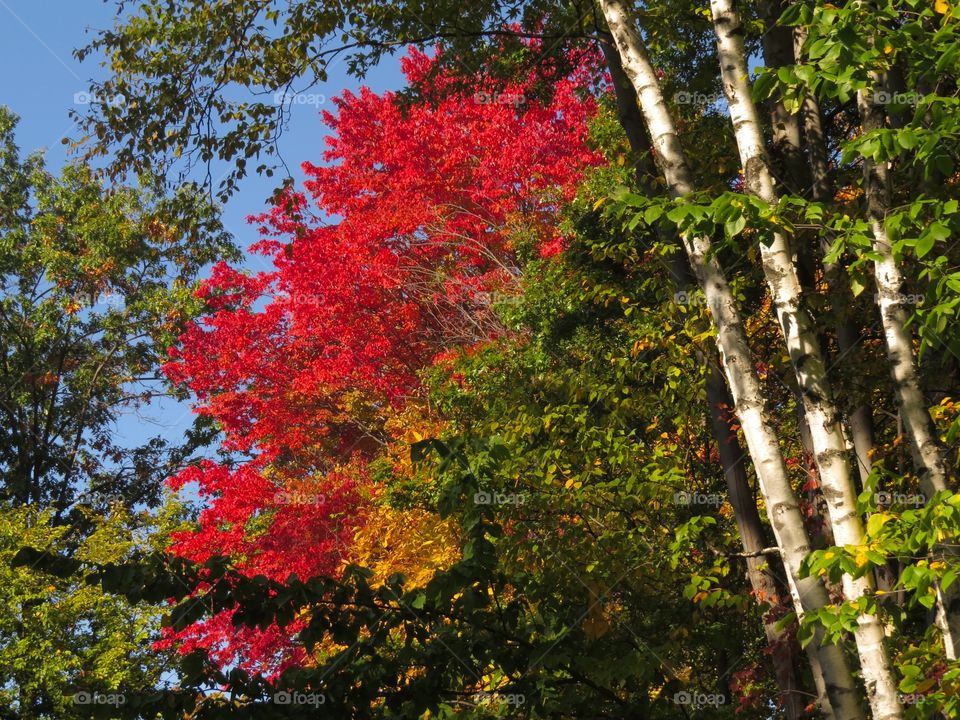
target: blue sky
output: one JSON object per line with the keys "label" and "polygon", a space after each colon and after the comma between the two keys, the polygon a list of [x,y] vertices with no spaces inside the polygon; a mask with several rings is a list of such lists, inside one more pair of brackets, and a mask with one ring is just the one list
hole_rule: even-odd
{"label": "blue sky", "polygon": [[[101,0],[0,0],[0,65],[3,69],[3,83],[0,87],[0,105],[7,105],[21,118],[16,138],[23,153],[44,148],[48,168],[55,171],[67,160],[66,147],[60,142],[63,137],[77,138],[77,130],[68,116],[69,109],[77,107],[75,97],[87,89],[89,81],[104,76],[98,58],[89,58],[82,65],[73,57],[72,50],[87,43],[96,30],[109,27],[113,23],[114,3]],[[329,82],[309,90],[314,96],[315,104],[292,104],[290,126],[280,141],[280,152],[300,180],[299,163],[304,160],[319,162],[324,145],[325,129],[320,120],[319,111],[331,108],[330,99],[347,89],[356,90],[362,83],[347,76],[342,65],[331,67]],[[190,423],[189,408],[173,403],[157,404],[129,418],[117,429],[119,435],[132,444],[159,433],[174,442]],[[266,208],[265,200],[274,188],[276,179],[248,176],[242,183],[239,191],[223,209],[224,224],[233,233],[239,246],[245,248],[257,238],[243,218]],[[377,91],[400,88],[402,84],[398,58],[388,58],[362,82]],[[247,264],[255,269],[263,264],[254,259]]]}

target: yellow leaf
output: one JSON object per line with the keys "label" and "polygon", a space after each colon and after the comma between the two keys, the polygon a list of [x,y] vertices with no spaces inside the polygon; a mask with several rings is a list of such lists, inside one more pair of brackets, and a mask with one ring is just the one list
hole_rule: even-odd
{"label": "yellow leaf", "polygon": [[886,523],[894,519],[893,515],[887,513],[880,512],[872,514],[868,521],[866,529],[869,535],[876,535],[883,527]]}
{"label": "yellow leaf", "polygon": [[645,338],[641,338],[636,341],[633,346],[631,350],[631,354],[634,358],[641,352],[654,346],[653,344],[649,339]]}
{"label": "yellow leaf", "polygon": [[950,9],[950,4],[945,0],[935,0],[934,7],[935,12],[942,15],[946,14]]}

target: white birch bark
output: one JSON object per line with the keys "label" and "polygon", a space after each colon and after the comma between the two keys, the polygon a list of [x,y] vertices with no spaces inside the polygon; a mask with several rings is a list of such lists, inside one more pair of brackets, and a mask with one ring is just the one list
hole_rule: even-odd
{"label": "white birch bark", "polygon": [[[808,611],[830,604],[824,586],[815,578],[799,578],[799,566],[811,549],[795,494],[789,481],[777,437],[764,414],[764,399],[739,313],[723,272],[710,250],[710,241],[707,237],[685,236],[682,241],[699,284],[705,295],[717,332],[717,342],[736,411],[757,473],[766,508],[785,566],[795,588],[800,611]],[[673,120],[670,115],[644,44],[623,0],[598,0],[620,54],[624,70],[635,87],[654,148],[671,196],[684,197],[694,189]],[[822,645],[817,637],[815,642],[834,716],[838,720],[864,718],[858,702],[856,686],[842,650],[836,645]]]}
{"label": "white birch bark", "polygon": [[[906,328],[907,316],[902,297],[903,277],[884,225],[885,213],[889,205],[887,169],[883,163],[879,165],[868,159],[864,159],[864,174],[868,216],[873,236],[873,249],[879,257],[874,262],[874,272],[877,289],[877,302],[881,316],[887,352],[905,430],[916,466],[927,495],[947,489],[949,473],[945,456],[936,437],[920,384],[915,361],[911,334]],[[857,96],[864,132],[883,126],[882,109],[873,105],[872,94],[862,91]]]}
{"label": "white birch bark", "polygon": [[[833,184],[830,178],[828,159],[819,103],[814,95],[806,94],[803,100],[801,111],[805,142],[805,149],[811,177],[811,196],[814,201],[827,202],[833,198]],[[847,278],[842,267],[824,261],[823,266],[833,310],[837,317],[836,334],[839,357],[847,357],[856,352],[855,347],[859,340],[859,334],[846,309],[853,299]],[[848,418],[861,481],[865,485],[872,469],[871,452],[875,445],[873,432],[872,409],[869,402],[862,402],[852,409]],[[794,28],[793,34],[795,58],[802,61],[807,34],[806,29],[801,26]],[[832,242],[827,238],[821,235],[820,244],[823,256],[829,252]]]}
{"label": "white birch bark", "polygon": [[[817,701],[819,709],[825,720],[836,720],[830,700],[829,694],[819,656],[816,650],[820,643],[822,634],[818,636],[806,647],[806,653],[811,666],[812,675],[817,693]],[[787,583],[796,608],[800,608],[797,612],[799,622],[803,620],[803,602],[801,598],[799,589],[796,585],[792,576],[787,572]]]}
{"label": "white birch bark", "polygon": [[[861,545],[865,534],[856,508],[857,494],[852,480],[841,415],[834,404],[821,349],[811,320],[801,306],[801,287],[786,238],[775,233],[771,245],[760,245],[764,271],[804,403],[816,459],[837,545]],[[741,160],[744,168],[747,191],[773,205],[779,200],[771,173],[758,111],[752,100],[741,19],[731,0],[711,0],[722,79]],[[896,720],[904,717],[895,677],[885,645],[885,630],[876,615],[861,614],[855,636],[861,667],[874,720]],[[843,578],[844,595],[851,602],[874,592],[872,575],[855,578],[846,574]]]}
{"label": "white birch bark", "polygon": [[[937,492],[948,489],[948,464],[942,447],[938,441],[920,384],[913,347],[912,335],[906,327],[908,318],[902,293],[904,280],[884,224],[885,215],[890,204],[888,168],[885,163],[878,164],[864,157],[864,183],[868,217],[873,237],[872,247],[877,256],[874,262],[874,278],[877,290],[876,301],[880,312],[887,356],[900,409],[900,414],[923,492],[928,498]],[[956,660],[960,646],[960,588],[955,584],[947,592],[938,586],[937,623],[942,632],[946,657]],[[872,91],[859,91],[858,106],[865,132],[884,126],[883,109],[874,103]],[[941,552],[946,552],[956,560],[956,550],[937,548]]]}

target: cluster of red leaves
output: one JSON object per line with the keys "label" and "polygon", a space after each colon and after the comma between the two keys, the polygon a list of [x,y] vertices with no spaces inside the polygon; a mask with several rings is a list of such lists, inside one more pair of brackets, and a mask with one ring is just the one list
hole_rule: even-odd
{"label": "cluster of red leaves", "polygon": [[[587,120],[596,107],[582,92],[583,78],[556,78],[549,103],[534,101],[530,79],[491,93],[464,94],[444,75],[427,80],[433,59],[413,51],[404,62],[405,74],[435,101],[403,106],[394,94],[378,95],[367,89],[335,99],[337,113],[323,113],[331,132],[323,166],[303,164],[309,179],[303,192],[288,192],[266,213],[254,218],[263,237],[251,250],[271,258],[274,269],[251,276],[225,264],[217,265],[200,292],[211,312],[182,336],[165,370],[170,379],[189,388],[198,400],[197,411],[215,418],[225,433],[225,449],[247,453],[255,459],[232,469],[209,462],[171,479],[175,487],[194,482],[207,503],[196,532],[177,535],[171,551],[199,562],[214,554],[229,554],[246,572],[284,579],[293,571],[302,577],[336,572],[363,505],[373,493],[364,479],[364,460],[377,450],[384,420],[418,390],[418,375],[438,354],[463,340],[451,331],[451,318],[479,293],[500,287],[514,271],[513,239],[519,222],[536,238],[542,256],[563,247],[556,225],[558,207],[571,199],[583,170],[602,159],[586,146]],[[227,613],[168,637],[186,650],[206,646],[220,663],[274,672],[302,660],[286,629],[237,635]],[[312,504],[280,503],[275,499],[293,486],[323,498]],[[319,220],[323,216],[339,219],[335,225]]]}
{"label": "cluster of red leaves", "polygon": [[[362,470],[351,475],[330,471],[323,476],[322,488],[301,482],[283,482],[275,468],[265,467],[260,457],[233,469],[207,461],[196,467],[190,467],[170,480],[175,490],[193,482],[207,502],[198,519],[199,530],[173,533],[171,552],[201,564],[217,554],[232,557],[239,571],[249,576],[262,575],[276,581],[284,581],[293,573],[302,578],[337,574],[345,548],[352,539],[362,499],[358,493],[356,476],[362,477]],[[185,654],[203,648],[217,664],[272,675],[304,660],[303,650],[290,640],[299,629],[299,621],[283,629],[272,625],[263,630],[233,626],[232,612],[223,612],[178,632],[168,632],[158,648],[176,647]]]}

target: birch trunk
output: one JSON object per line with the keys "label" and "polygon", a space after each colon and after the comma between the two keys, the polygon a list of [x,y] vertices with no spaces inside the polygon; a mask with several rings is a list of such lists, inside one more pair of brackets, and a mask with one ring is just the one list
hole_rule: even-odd
{"label": "birch trunk", "polygon": [[[888,170],[885,163],[878,164],[864,158],[864,182],[868,217],[873,236],[872,247],[877,256],[874,262],[874,274],[887,354],[905,432],[924,494],[929,498],[937,492],[948,489],[949,470],[945,454],[937,438],[920,385],[913,349],[912,336],[905,326],[908,319],[902,296],[903,278],[884,225],[885,214],[890,203]],[[937,622],[942,632],[946,654],[949,659],[956,659],[960,641],[960,592],[955,584],[947,592],[938,587],[938,603]],[[859,91],[858,102],[864,133],[884,126],[884,113],[882,106],[874,103],[872,92]],[[955,557],[957,552],[948,549],[949,554]]]}
{"label": "birch trunk", "polygon": [[[804,196],[810,186],[810,172],[805,161],[802,145],[801,117],[797,114],[789,112],[779,96],[768,101],[772,142],[769,150],[777,185],[790,195]],[[759,9],[765,25],[762,40],[764,66],[769,69],[792,66],[795,62],[793,35],[791,29],[777,23],[785,8],[785,0],[760,0]],[[816,285],[816,251],[814,235],[809,231],[798,233],[798,272],[804,289],[814,289]]]}
{"label": "birch trunk", "polygon": [[[817,705],[824,720],[835,720],[840,716],[834,713],[830,700],[830,692],[824,676],[824,672],[820,662],[820,657],[816,649],[822,637],[817,636],[813,642],[807,646],[806,651],[817,692]],[[786,577],[790,592],[796,605],[801,605],[800,593],[791,575],[787,572]],[[803,612],[798,612],[798,619],[803,619]]]}
{"label": "birch trunk", "polygon": [[[770,110],[772,138],[771,155],[781,172],[777,177],[778,185],[791,194],[810,197],[815,201],[828,202],[833,194],[818,102],[813,96],[806,96],[800,113],[790,113],[779,98],[774,101]],[[835,328],[838,353],[837,362],[857,355],[856,349],[861,339],[847,309],[852,305],[853,297],[843,268],[822,261],[830,249],[830,242],[821,232],[799,232],[798,269],[803,289],[814,289],[817,264],[822,262],[824,279],[833,312],[836,317]],[[776,24],[787,5],[783,0],[764,0],[760,7],[766,24],[762,40],[765,66],[772,69],[792,65],[801,57],[805,31],[801,28],[791,29]],[[871,469],[870,451],[874,448],[871,407],[866,403],[857,402],[849,413],[850,435],[854,445],[861,484],[865,485]]]}
{"label": "birch trunk", "polygon": [[[758,602],[778,605],[780,601],[780,589],[775,579],[764,566],[769,566],[771,559],[762,556],[761,552],[765,546],[762,523],[748,483],[743,451],[737,436],[724,416],[724,407],[733,404],[726,389],[722,372],[715,363],[710,362],[707,372],[706,389],[712,433],[717,442],[719,454],[726,481],[728,495],[734,514],[745,555],[748,577]],[[796,660],[791,641],[785,630],[778,628],[778,620],[765,618],[763,624],[782,701],[782,709],[786,720],[800,720],[805,706],[801,684],[796,671]],[[818,677],[815,655],[811,652],[815,681],[819,689],[823,684],[822,675]]]}
{"label": "birch trunk", "polygon": [[[745,555],[748,579],[759,603],[779,604],[780,587],[769,571],[769,560],[760,553],[766,546],[762,524],[747,478],[744,452],[736,432],[732,429],[725,409],[733,406],[716,353],[711,357],[697,353],[707,369],[705,388],[711,432],[716,442],[729,498]],[[777,627],[778,620],[764,618],[763,623],[786,720],[800,720],[805,704],[793,644],[786,631]],[[673,279],[675,289],[689,293],[697,284],[682,250],[670,257],[667,268]],[[807,647],[813,677],[818,690],[818,697],[825,699],[825,683],[813,648]],[[661,241],[668,245],[678,239],[661,232]],[[801,618],[803,609],[794,603],[795,610]],[[824,714],[829,719],[831,714],[825,709]],[[823,708],[830,708],[828,699]],[[634,93],[634,104],[639,110]]]}
{"label": "birch trunk", "polygon": [[[802,395],[822,484],[832,522],[835,542],[839,545],[861,545],[863,540],[863,527],[856,510],[856,494],[847,460],[847,445],[840,414],[834,404],[823,357],[811,320],[801,306],[801,289],[795,264],[785,237],[775,233],[770,245],[760,244],[763,268]],[[746,51],[743,44],[744,27],[731,0],[711,0],[722,79],[748,191],[768,203],[775,204],[779,200],[771,174],[759,115],[751,97]],[[894,674],[885,645],[885,630],[876,615],[862,614],[858,618],[855,636],[868,697],[875,720],[894,720],[904,718]],[[876,590],[871,576],[856,578],[845,574],[842,585],[847,599],[854,601]]]}
{"label": "birch trunk", "polygon": [[[885,214],[889,206],[888,173],[886,166],[864,159],[864,179],[868,218],[873,236],[873,250],[879,257],[874,261],[875,281],[878,289],[877,301],[881,316],[887,352],[905,430],[924,491],[929,496],[938,491],[947,489],[949,473],[945,456],[937,439],[921,388],[915,363],[911,333],[905,328],[908,318],[902,298],[903,277],[884,226]],[[872,95],[862,91],[857,96],[864,132],[884,126],[884,112],[881,106],[873,104]]]}
{"label": "birch trunk", "polygon": [[[812,199],[819,202],[829,202],[834,196],[833,182],[830,177],[826,146],[819,103],[815,97],[808,95],[804,98],[801,110],[805,151],[810,171],[810,190]],[[842,267],[824,262],[823,267],[832,309],[836,318],[836,333],[838,358],[852,358],[857,352],[857,346],[862,339],[848,312],[853,303],[853,298],[846,275]],[[861,483],[865,486],[872,468],[871,451],[875,447],[872,408],[868,402],[857,402],[849,414],[848,420]],[[797,27],[794,32],[795,58],[801,58],[806,36],[805,29]],[[820,235],[820,249],[823,257],[829,252],[831,244],[830,238]]]}
{"label": "birch trunk", "polygon": [[[769,561],[758,553],[766,546],[761,521],[749,487],[744,460],[745,454],[736,433],[724,419],[724,408],[733,405],[716,361],[705,360],[709,367],[705,388],[712,434],[717,444],[728,493],[745,555],[748,579],[758,602],[778,604],[781,590],[775,578],[764,568]],[[650,143],[634,87],[624,72],[613,38],[607,35],[601,37],[600,44],[611,78],[617,109],[617,115],[636,160],[635,172],[640,191],[651,193],[658,192],[655,181],[657,174]],[[776,619],[765,619],[763,624],[782,701],[782,709],[787,720],[799,720],[806,704],[794,646],[786,631],[778,628]],[[683,255],[671,259],[668,269],[678,291],[688,291],[696,284]],[[826,686],[813,650],[808,648],[813,677],[825,716],[830,717]]]}
{"label": "birch trunk", "polygon": [[[830,604],[824,586],[815,578],[799,578],[800,565],[811,549],[796,497],[790,484],[776,435],[764,414],[764,396],[756,374],[739,311],[722,270],[712,254],[710,240],[704,237],[684,236],[682,242],[712,314],[724,369],[738,416],[758,477],[768,515],[787,571],[796,589],[796,599],[801,610],[812,610]],[[672,197],[683,197],[694,190],[675,126],[668,110],[644,44],[623,0],[598,0],[617,46],[624,70],[634,85],[657,158]],[[858,702],[856,686],[842,650],[834,645],[823,645],[817,636],[814,640],[835,719],[842,720],[864,717]]]}
{"label": "birch trunk", "polygon": [[650,141],[647,135],[635,90],[624,72],[620,58],[612,39],[608,37],[601,37],[599,42],[610,76],[617,108],[618,121],[623,129],[635,158],[634,169],[639,187],[646,192],[653,192],[656,175],[656,168],[652,158]]}
{"label": "birch trunk", "polygon": [[[699,358],[707,368],[705,388],[711,432],[717,444],[729,498],[745,555],[748,579],[759,603],[767,598],[774,604],[778,604],[780,591],[776,580],[769,572],[768,558],[763,557],[761,552],[766,546],[762,524],[747,478],[744,452],[736,432],[730,426],[725,409],[733,406],[716,354],[712,358],[698,352]],[[787,720],[799,720],[805,705],[793,645],[785,631],[777,627],[777,621],[764,619],[764,630],[771,652],[775,675],[782,699],[783,714]],[[671,256],[666,266],[676,290],[689,293],[697,284],[685,256],[682,250]],[[825,684],[815,653],[809,645],[806,652],[811,659],[811,667],[819,698],[826,699]],[[677,241],[676,236],[668,237],[666,232],[660,232],[661,241],[666,245]],[[791,592],[790,597],[798,616],[802,618],[804,612]],[[832,720],[828,700],[823,705],[825,718]]]}

